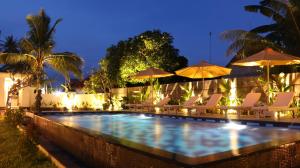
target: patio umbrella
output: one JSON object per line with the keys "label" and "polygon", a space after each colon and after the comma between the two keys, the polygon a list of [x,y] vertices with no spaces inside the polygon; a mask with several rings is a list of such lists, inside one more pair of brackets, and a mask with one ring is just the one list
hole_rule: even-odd
{"label": "patio umbrella", "polygon": [[204,78],[212,78],[226,75],[230,74],[231,70],[231,69],[216,65],[212,64],[209,64],[209,63],[205,61],[201,61],[199,64],[187,67],[176,71],[176,74],[180,76],[186,77],[194,79],[198,79],[202,78],[202,87],[204,90]]}
{"label": "patio umbrella", "polygon": [[244,66],[266,66],[267,68],[267,80],[269,84],[269,72],[270,66],[279,65],[285,65],[300,64],[300,59],[297,57],[282,53],[275,51],[274,50],[270,48],[267,48],[253,55],[246,58],[233,63],[233,65]]}
{"label": "patio umbrella", "polygon": [[270,48],[267,48],[253,55],[241,60],[234,62],[233,65],[244,66],[266,66],[267,68],[267,86],[269,90],[269,74],[270,66],[279,65],[285,65],[300,64],[300,59],[297,57],[290,55],[278,52]]}
{"label": "patio umbrella", "polygon": [[139,72],[133,76],[132,77],[136,79],[151,79],[156,78],[167,77],[175,75],[173,74],[156,68],[151,67],[147,69]]}
{"label": "patio umbrella", "polygon": [[[173,76],[174,74],[155,68],[151,67],[147,69],[139,72],[133,76],[132,77],[132,78],[139,79],[150,79],[166,77]],[[153,97],[153,85],[151,81],[152,99]]]}

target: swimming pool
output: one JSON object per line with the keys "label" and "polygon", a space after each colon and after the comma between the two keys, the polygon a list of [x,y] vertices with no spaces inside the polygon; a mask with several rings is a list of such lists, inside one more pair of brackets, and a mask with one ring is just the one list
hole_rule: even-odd
{"label": "swimming pool", "polygon": [[224,153],[228,156],[237,156],[243,153],[245,148],[260,148],[268,146],[277,145],[288,140],[300,140],[300,131],[295,129],[252,126],[242,125],[234,123],[221,123],[198,121],[183,119],[177,119],[166,117],[156,117],[137,114],[81,114],[79,115],[46,115],[45,117],[71,127],[78,127],[93,131],[103,135],[110,136],[122,140],[126,140],[123,145],[127,145],[127,142],[131,142],[152,148],[191,158],[198,158]]}

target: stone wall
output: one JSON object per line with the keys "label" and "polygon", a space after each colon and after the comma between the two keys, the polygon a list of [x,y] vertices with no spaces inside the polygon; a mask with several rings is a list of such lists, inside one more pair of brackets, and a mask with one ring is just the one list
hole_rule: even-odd
{"label": "stone wall", "polygon": [[98,135],[94,135],[72,128],[59,124],[44,118],[38,116],[34,116],[33,120],[39,131],[50,140],[91,167],[99,168],[100,167],[123,168],[164,168],[178,168],[181,167],[169,161],[161,160],[155,157],[147,155],[113,143],[106,140],[102,137]]}

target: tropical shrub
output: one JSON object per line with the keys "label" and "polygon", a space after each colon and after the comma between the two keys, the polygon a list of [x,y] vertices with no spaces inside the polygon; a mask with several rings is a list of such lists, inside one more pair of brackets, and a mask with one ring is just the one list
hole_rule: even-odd
{"label": "tropical shrub", "polygon": [[14,125],[18,125],[22,123],[24,120],[25,112],[23,110],[19,109],[7,109],[5,113],[5,120]]}
{"label": "tropical shrub", "polygon": [[182,96],[181,97],[180,102],[183,102],[187,100],[192,96],[193,92],[193,88],[188,86],[190,85],[187,83],[183,85],[179,85],[182,91],[184,92]]}

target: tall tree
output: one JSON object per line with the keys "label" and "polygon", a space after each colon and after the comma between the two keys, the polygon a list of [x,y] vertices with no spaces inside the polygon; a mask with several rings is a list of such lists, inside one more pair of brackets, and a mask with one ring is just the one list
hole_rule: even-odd
{"label": "tall tree", "polygon": [[245,10],[249,12],[259,13],[264,16],[271,19],[273,22],[270,24],[259,26],[248,31],[244,30],[233,30],[227,31],[222,34],[222,38],[223,38],[232,42],[227,51],[227,55],[234,55],[238,58],[246,57],[263,49],[267,47],[270,47],[276,50],[283,51],[287,53],[300,56],[300,42],[300,27],[299,29],[300,21],[300,0],[261,0],[258,5],[251,5],[245,6]]}
{"label": "tall tree", "polygon": [[13,35],[9,35],[11,36],[8,36],[3,40],[0,41],[0,51],[8,53],[6,52],[9,52],[18,53],[19,51],[19,47],[17,38],[16,40]]}
{"label": "tall tree", "polygon": [[66,78],[70,78],[70,74],[73,73],[75,76],[80,78],[82,74],[81,72],[81,68],[83,64],[83,61],[80,57],[73,53],[69,52],[54,53],[53,49],[55,46],[54,35],[57,25],[63,20],[61,19],[56,20],[52,26],[50,17],[46,15],[45,11],[43,9],[36,15],[28,15],[26,19],[29,29],[26,36],[20,42],[20,52],[16,53],[0,53],[0,63],[5,64],[27,63],[31,66],[31,70],[32,78],[37,89],[36,102],[35,104],[37,112],[40,112],[41,102],[41,87],[45,78],[45,67],[49,67],[62,74]]}
{"label": "tall tree", "polygon": [[[12,35],[8,36],[4,39],[5,40],[0,41],[0,51],[4,52],[5,53],[19,53],[20,51],[19,41]],[[12,64],[7,64],[1,67],[0,70],[3,71],[9,72],[13,74],[20,73],[24,74],[30,71],[30,67],[32,67],[28,64],[23,62],[22,63]]]}
{"label": "tall tree", "polygon": [[187,59],[179,54],[179,50],[173,47],[173,37],[168,33],[157,30],[153,31],[147,31],[138,35],[123,41],[121,41],[116,45],[114,45],[107,49],[106,55],[100,62],[100,67],[105,70],[108,74],[109,79],[116,85],[120,86],[124,86],[128,83],[133,83],[140,82],[129,77],[139,71],[143,70],[149,67],[153,67],[160,68],[164,70],[172,72],[180,68],[187,66]]}

